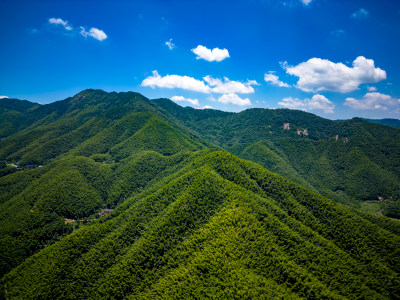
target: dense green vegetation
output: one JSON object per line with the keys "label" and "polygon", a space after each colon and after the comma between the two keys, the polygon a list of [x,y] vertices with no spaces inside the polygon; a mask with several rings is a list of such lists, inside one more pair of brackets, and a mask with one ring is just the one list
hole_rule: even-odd
{"label": "dense green vegetation", "polygon": [[210,110],[199,110],[181,107],[167,99],[158,99],[153,101],[170,113],[175,119],[215,144],[240,157],[259,163],[268,169],[290,179],[335,201],[359,207],[362,201],[381,200],[381,212],[391,217],[400,218],[400,131],[394,128],[373,124],[358,118],[346,121],[330,121],[305,112],[282,109],[273,110],[263,109],[249,109],[236,114]]}
{"label": "dense green vegetation", "polygon": [[[102,91],[86,90],[73,97],[45,106],[16,100],[8,101],[7,111],[17,111],[26,123],[15,123],[0,142],[0,299],[197,299],[202,298],[235,299],[395,299],[400,293],[400,223],[381,214],[397,218],[400,214],[398,205],[400,158],[398,154],[399,130],[355,119],[348,121],[333,122],[303,112],[284,110],[248,110],[238,114],[183,108],[168,100],[151,101],[136,93],[106,93]],[[308,130],[308,135],[297,135],[297,129]],[[283,129],[283,123],[290,123],[290,130]],[[112,213],[101,215],[105,209],[113,209]],[[240,155],[244,160],[221,149]]]}
{"label": "dense green vegetation", "polygon": [[13,134],[31,124],[33,117],[30,112],[35,109],[39,107],[39,105],[25,100],[3,98],[0,102],[0,139]]}
{"label": "dense green vegetation", "polygon": [[396,128],[400,128],[400,120],[396,119],[365,119],[365,120],[373,123],[380,124]]}
{"label": "dense green vegetation", "polygon": [[399,294],[399,264],[400,238],[362,218],[343,207],[265,170],[257,165],[243,161],[225,152],[207,152],[203,151],[190,163],[171,175],[165,177],[148,189],[126,200],[110,217],[79,230],[28,259],[4,277],[6,296],[12,298],[58,298],[62,299],[114,297],[151,298],[246,297],[279,297],[283,299],[301,297],[330,298],[392,298]]}

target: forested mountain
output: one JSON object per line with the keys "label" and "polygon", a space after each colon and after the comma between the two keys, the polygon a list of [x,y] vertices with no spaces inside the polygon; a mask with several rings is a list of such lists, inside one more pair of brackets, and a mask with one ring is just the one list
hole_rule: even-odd
{"label": "forested mountain", "polygon": [[242,158],[254,161],[273,171],[338,202],[353,205],[362,205],[365,201],[378,205],[377,212],[396,218],[400,218],[400,143],[400,130],[370,123],[359,118],[343,121],[331,121],[306,112],[283,109],[249,109],[239,113],[228,113],[212,110],[199,110],[181,107],[167,99],[156,99],[156,103],[167,111],[177,120],[211,142]]}
{"label": "forested mountain", "polygon": [[373,123],[380,124],[396,128],[400,128],[400,120],[396,119],[393,119],[388,118],[384,119],[365,119],[365,120]]}
{"label": "forested mountain", "polygon": [[0,158],[3,163],[0,179],[0,245],[1,297],[7,299],[155,299],[241,298],[276,299],[395,299],[400,293],[400,226],[399,221],[357,210],[356,203],[381,197],[382,211],[396,217],[399,181],[399,130],[356,120],[333,122],[299,111],[253,109],[237,114],[218,111],[183,108],[166,99],[150,100],[136,93],[108,93],[97,90],[86,90],[73,97],[47,105],[9,99],[1,104],[0,124],[9,124],[10,129],[2,131]]}
{"label": "forested mountain", "polygon": [[[170,125],[162,115],[158,113],[149,100],[135,93],[118,94],[91,90],[87,90],[71,98],[45,106],[39,107],[32,111],[37,120],[30,124],[25,124],[26,128],[1,141],[0,156],[3,162],[14,164],[3,167],[11,175],[0,177],[0,233],[0,267],[3,274],[43,247],[71,231],[71,226],[65,226],[64,219],[80,219],[98,213],[100,209],[112,208],[144,185],[164,168],[157,163],[148,170],[150,161],[157,159],[142,153],[148,151],[168,156],[181,152],[199,150],[207,147],[192,138],[177,126]],[[143,167],[143,172],[138,171]]]}
{"label": "forested mountain", "polygon": [[13,134],[24,128],[32,122],[27,116],[34,118],[29,112],[39,107],[39,105],[25,100],[2,98],[0,102],[0,138]]}

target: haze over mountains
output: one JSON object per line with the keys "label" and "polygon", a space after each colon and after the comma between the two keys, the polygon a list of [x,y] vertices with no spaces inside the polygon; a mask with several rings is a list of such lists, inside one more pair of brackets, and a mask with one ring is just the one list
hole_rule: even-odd
{"label": "haze over mountains", "polygon": [[[0,212],[0,262],[2,297],[10,299],[146,298],[264,298],[395,299],[400,293],[400,223],[400,133],[398,129],[368,122],[359,118],[343,121],[331,121],[306,112],[289,110],[248,109],[240,113],[184,108],[167,99],[150,100],[137,93],[109,93],[99,90],[85,90],[70,98],[45,105],[12,99],[0,100]],[[112,213],[99,216],[105,209],[113,209]]]}
{"label": "haze over mountains", "polygon": [[370,122],[376,123],[379,124],[385,125],[396,128],[400,128],[400,120],[396,119],[393,119],[388,118],[384,119],[364,119]]}

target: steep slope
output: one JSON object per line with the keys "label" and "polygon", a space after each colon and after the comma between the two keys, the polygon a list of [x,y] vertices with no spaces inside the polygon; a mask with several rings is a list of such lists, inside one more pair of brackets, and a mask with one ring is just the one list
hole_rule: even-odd
{"label": "steep slope", "polygon": [[346,208],[267,171],[259,166],[239,159],[225,152],[202,151],[191,163],[128,200],[114,211],[111,216],[79,230],[28,259],[4,278],[5,292],[8,298],[41,299],[49,298],[68,299],[82,298],[181,299],[206,297],[225,298],[314,298],[345,299],[364,298],[383,299],[396,297],[399,292],[399,261],[400,237],[389,232],[363,219]]}
{"label": "steep slope", "polygon": [[396,119],[391,119],[388,118],[384,119],[363,119],[365,120],[369,122],[370,122],[374,123],[388,126],[396,128],[400,128],[400,120]]}
{"label": "steep slope", "polygon": [[28,113],[33,110],[40,105],[23,100],[4,98],[0,99],[0,138],[6,137],[15,133],[29,125],[32,121],[28,118],[25,116],[30,114]]}
{"label": "steep slope", "polygon": [[174,128],[166,122],[161,120],[154,116],[143,126],[143,127],[130,137],[124,141],[112,147],[110,153],[118,159],[122,159],[128,157],[129,155],[133,155],[145,150],[152,151],[156,151],[164,155],[171,155],[184,150],[195,150],[200,149],[204,146],[195,141],[190,140],[187,136],[180,131]]}
{"label": "steep slope", "polygon": [[[395,140],[384,145],[372,144],[386,139],[387,131],[380,131],[381,125],[366,128],[362,120],[334,123],[303,112],[252,110],[239,114],[208,110],[200,111],[181,108],[168,100],[159,105],[136,93],[106,93],[102,91],[86,90],[73,97],[48,105],[28,105],[20,112],[36,120],[0,142],[0,158],[14,168],[14,173],[0,175],[0,298],[13,299],[70,299],[129,298],[133,299],[210,298],[279,298],[380,299],[395,298],[400,292],[399,272],[400,226],[396,221],[366,213],[359,213],[321,196],[317,192],[353,200],[351,193],[368,197],[374,193],[386,191],[385,197],[392,197],[395,204],[396,178],[391,175],[397,171]],[[236,157],[211,144],[225,147],[247,159],[256,161],[300,183],[303,187],[268,171],[259,165]],[[309,136],[298,136],[297,131],[281,129],[282,118],[305,129],[311,128]],[[346,139],[337,141],[331,134],[339,131]],[[387,156],[379,160],[381,153],[376,150],[387,151]]]}
{"label": "steep slope", "polygon": [[180,107],[167,99],[155,99],[155,103],[160,106],[178,121],[200,134],[204,138],[238,156],[260,163],[265,167],[339,202],[357,206],[363,201],[372,200],[380,207],[378,212],[393,217],[400,218],[400,131],[394,128],[373,124],[357,118],[346,121],[330,121],[305,112],[282,109],[273,110],[263,109],[249,109],[239,113],[227,113],[211,110],[198,110]]}
{"label": "steep slope", "polygon": [[[99,217],[98,213],[105,208],[111,209],[122,202],[128,197],[146,187],[150,181],[166,170],[175,168],[178,163],[185,160],[191,151],[202,149],[206,146],[192,138],[156,110],[147,99],[134,93],[120,94],[89,90],[82,92],[75,97],[64,100],[70,107],[54,121],[34,124],[0,142],[0,151],[5,161],[17,164],[18,168],[9,166],[15,173],[0,177],[0,276],[5,274],[29,256],[71,232],[74,227]],[[65,103],[59,106],[67,107]]]}
{"label": "steep slope", "polygon": [[54,164],[32,170],[21,171],[0,178],[1,201],[0,212],[0,230],[1,234],[0,241],[0,270],[2,275],[45,246],[54,242],[62,236],[71,232],[73,228],[63,223],[65,218],[80,218],[88,216],[100,208],[105,201],[104,189],[109,185],[110,175],[110,168],[83,157],[64,159]]}
{"label": "steep slope", "polygon": [[114,121],[118,120],[130,111],[142,111],[155,112],[155,110],[146,98],[136,93],[127,93],[119,95],[116,93],[106,93],[102,91],[90,90],[86,90],[73,97],[51,104],[39,106],[29,114],[34,115],[38,120],[23,130],[14,135],[3,140],[0,152],[0,159],[15,162],[19,161],[21,165],[32,164],[41,164],[45,163],[61,154],[66,152],[98,133]]}

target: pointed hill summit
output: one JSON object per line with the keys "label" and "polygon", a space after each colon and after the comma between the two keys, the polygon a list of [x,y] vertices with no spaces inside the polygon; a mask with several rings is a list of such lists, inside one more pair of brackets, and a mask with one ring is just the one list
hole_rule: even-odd
{"label": "pointed hill summit", "polygon": [[358,118],[342,121],[331,121],[306,112],[283,109],[250,109],[237,113],[229,113],[212,110],[198,110],[191,108],[183,108],[167,99],[157,99],[153,101],[166,110],[179,122],[214,144],[242,158],[259,163],[268,169],[292,180],[333,200],[344,204],[364,207],[368,203],[375,206],[375,213],[400,218],[400,129],[374,124]]}
{"label": "pointed hill summit", "polygon": [[150,100],[137,93],[109,93],[98,90],[85,90],[71,98],[45,105],[13,100],[0,112],[0,124],[12,124],[4,131],[0,145],[0,262],[0,299],[195,299],[206,298],[229,299],[395,299],[400,293],[400,225],[398,220],[399,196],[399,130],[357,119],[346,121],[331,121],[301,111],[252,109],[239,113],[183,108],[167,99]]}

